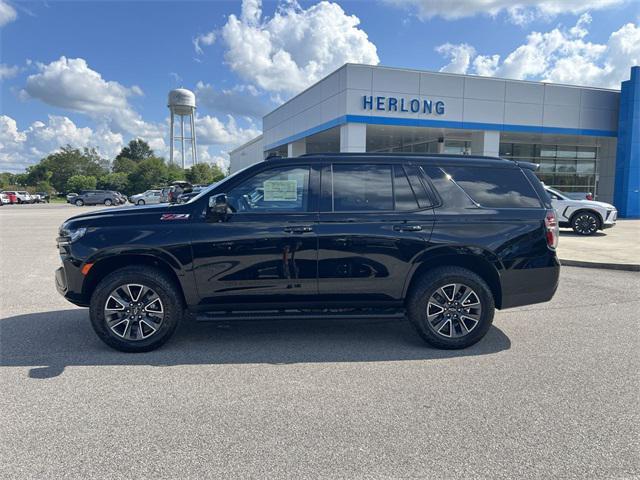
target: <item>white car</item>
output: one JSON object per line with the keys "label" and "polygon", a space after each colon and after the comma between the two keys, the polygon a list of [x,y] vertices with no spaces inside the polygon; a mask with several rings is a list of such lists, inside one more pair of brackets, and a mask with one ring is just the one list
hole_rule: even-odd
{"label": "white car", "polygon": [[18,203],[34,203],[34,200],[32,196],[26,191],[17,191],[16,194],[18,201]]}
{"label": "white car", "polygon": [[9,196],[6,194],[2,192],[0,192],[0,205],[2,205],[9,204],[10,202]]}
{"label": "white car", "polygon": [[161,203],[161,190],[148,190],[143,193],[130,196],[129,199],[130,202],[136,205],[155,204]]}
{"label": "white car", "polygon": [[557,213],[560,227],[571,228],[577,233],[581,235],[592,235],[598,230],[609,228],[615,225],[617,218],[617,210],[613,205],[603,202],[588,200],[580,200],[569,198],[565,193],[549,187],[545,186],[545,189],[551,198],[552,204]]}

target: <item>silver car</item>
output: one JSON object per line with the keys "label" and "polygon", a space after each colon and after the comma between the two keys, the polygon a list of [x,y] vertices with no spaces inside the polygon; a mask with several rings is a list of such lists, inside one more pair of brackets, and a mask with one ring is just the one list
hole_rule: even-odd
{"label": "silver car", "polygon": [[130,196],[129,201],[135,205],[156,204],[161,203],[161,190],[148,190],[143,193]]}

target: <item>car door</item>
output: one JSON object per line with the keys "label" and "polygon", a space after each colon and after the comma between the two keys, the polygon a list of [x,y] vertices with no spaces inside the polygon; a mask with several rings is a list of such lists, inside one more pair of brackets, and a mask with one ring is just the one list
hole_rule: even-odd
{"label": "car door", "polygon": [[405,282],[417,257],[425,250],[433,225],[433,213],[424,185],[410,180],[411,166],[398,163],[351,164],[347,163],[334,163],[323,167],[321,181],[322,198],[317,231],[319,246],[318,254],[319,298],[327,302],[354,305],[360,302],[368,306],[374,306],[376,302],[401,302]]}
{"label": "car door", "polygon": [[307,163],[285,166],[265,166],[248,178],[242,179],[225,191],[230,211],[225,221],[204,220],[195,224],[193,238],[194,273],[204,308],[226,308],[233,303],[236,308],[258,308],[267,304],[281,307],[288,303],[299,302],[303,304],[317,296],[317,235],[315,231],[317,220],[317,188],[319,172]]}

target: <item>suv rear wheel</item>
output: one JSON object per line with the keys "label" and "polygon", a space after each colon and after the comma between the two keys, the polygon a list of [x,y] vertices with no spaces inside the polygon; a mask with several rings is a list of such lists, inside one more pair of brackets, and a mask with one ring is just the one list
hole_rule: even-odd
{"label": "suv rear wheel", "polygon": [[104,205],[106,206],[110,206],[113,205],[113,201],[110,199],[105,199],[104,201]]}
{"label": "suv rear wheel", "polygon": [[460,267],[442,267],[430,271],[417,282],[408,299],[407,306],[409,318],[421,337],[429,344],[437,348],[452,349],[464,348],[474,344],[484,337],[492,324],[495,308],[493,296],[486,282],[475,273]]}
{"label": "suv rear wheel", "polygon": [[574,231],[575,232],[581,235],[586,235],[584,236],[593,235],[600,227],[600,221],[597,215],[594,213],[586,211],[577,213],[572,220],[571,225]]}
{"label": "suv rear wheel", "polygon": [[97,286],[91,298],[90,315],[93,328],[103,342],[118,350],[128,352],[144,352],[158,348],[171,337],[182,318],[184,309],[180,294],[174,283],[161,271],[147,267],[128,267],[115,271],[105,277]]}
{"label": "suv rear wheel", "polygon": [[76,201],[74,202],[76,206],[82,206],[84,205],[84,201],[80,199],[76,199],[78,200],[74,200]]}

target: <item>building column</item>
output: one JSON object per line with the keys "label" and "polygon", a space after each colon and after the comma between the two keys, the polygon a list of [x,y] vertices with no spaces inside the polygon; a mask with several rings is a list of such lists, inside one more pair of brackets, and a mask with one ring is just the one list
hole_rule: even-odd
{"label": "building column", "polygon": [[289,143],[287,146],[287,157],[297,157],[306,153],[306,139],[303,139]]}
{"label": "building column", "polygon": [[618,134],[615,173],[614,204],[617,208],[620,216],[624,218],[640,218],[640,66],[633,66],[631,70],[630,80],[622,82],[619,105]]}
{"label": "building column", "polygon": [[340,152],[366,152],[366,124],[354,123],[347,123],[340,126]]}
{"label": "building column", "polygon": [[472,131],[471,150],[472,155],[480,155],[497,157],[499,155],[500,131]]}

